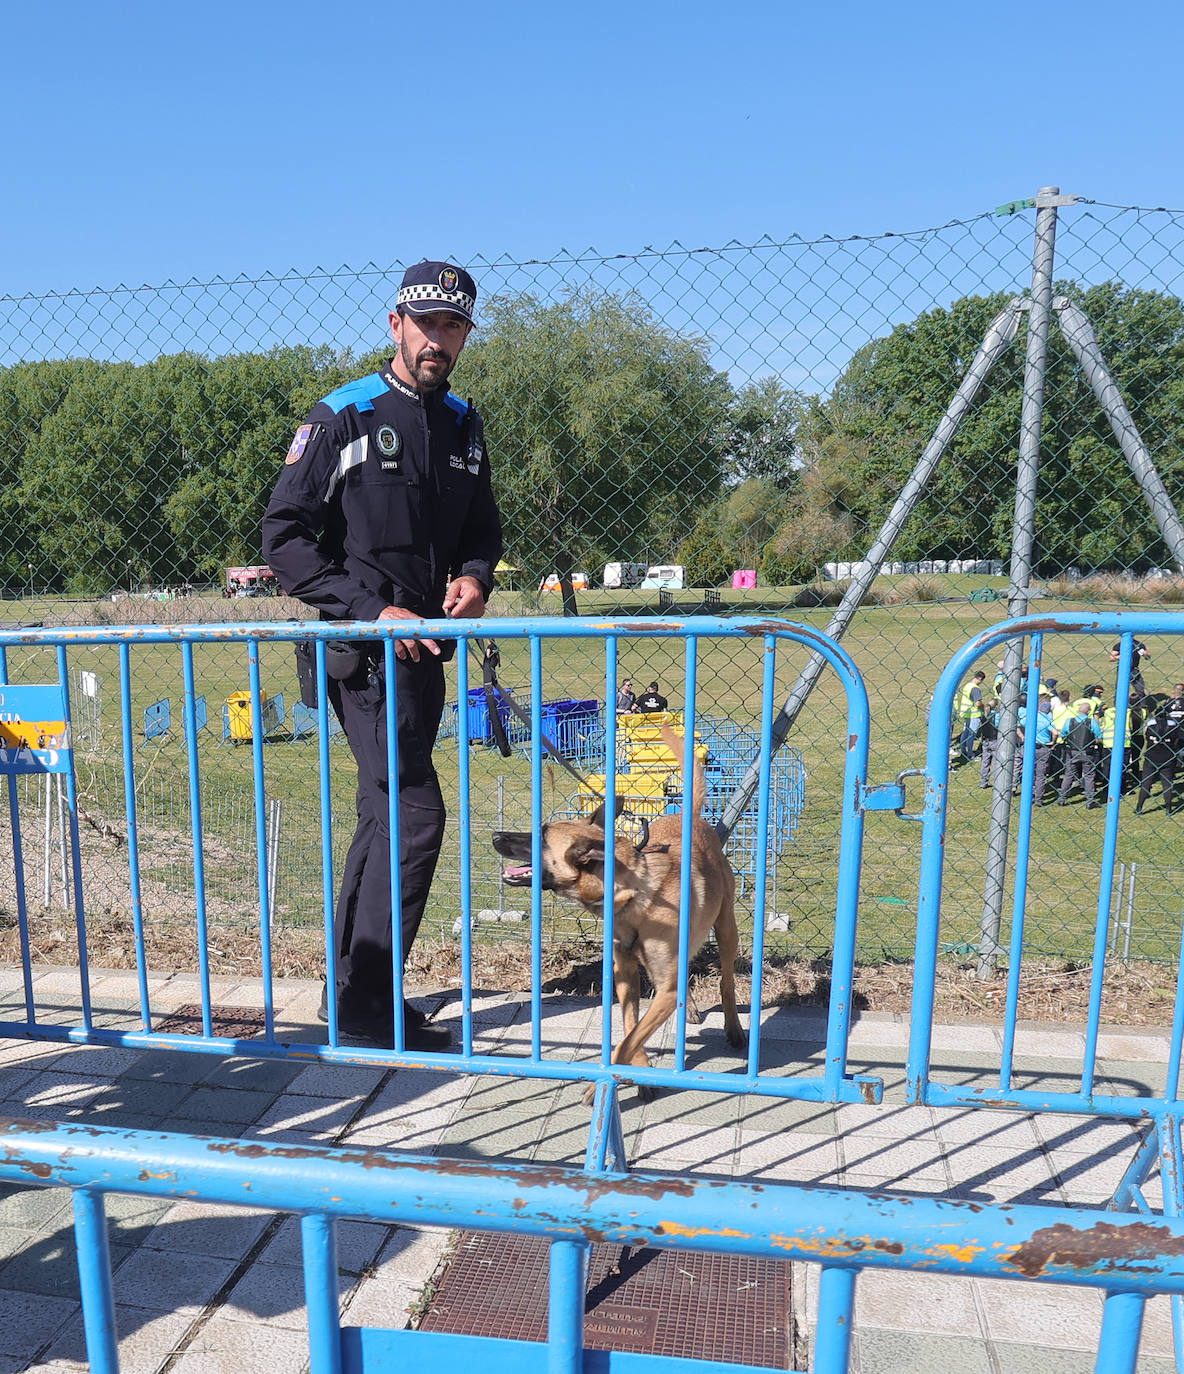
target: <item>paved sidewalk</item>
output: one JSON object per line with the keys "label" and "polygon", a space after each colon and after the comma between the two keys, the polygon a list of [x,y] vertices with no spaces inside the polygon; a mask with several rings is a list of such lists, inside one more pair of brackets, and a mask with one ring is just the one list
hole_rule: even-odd
{"label": "paved sidewalk", "polygon": [[[454,1073],[210,1058],[203,1055],[0,1041],[0,1113],[300,1144],[367,1145],[459,1156],[582,1164],[588,1120],[578,1085],[461,1076]],[[850,1071],[881,1073],[887,1086],[884,1106],[829,1106],[671,1091],[646,1105],[626,1091],[622,1113],[633,1166],[756,1180],[805,1182],[980,1200],[1105,1204],[1135,1150],[1132,1129],[1083,1117],[1036,1117],[988,1110],[910,1108],[902,1105],[907,1026],[901,1017],[864,1013],[852,1030]],[[112,1196],[107,1200],[123,1374],[237,1374],[254,1366],[275,1374],[299,1374],[307,1361],[298,1222],[253,1209]],[[1092,1370],[1101,1303],[1093,1294],[1067,1287],[868,1272],[859,1279],[854,1368],[860,1374],[1084,1374]],[[0,1186],[0,1373],[86,1370],[68,1190]],[[447,1253],[445,1231],[351,1222],[338,1226],[342,1312],[349,1325],[400,1325],[411,1317]],[[1147,1091],[1163,1083],[1166,1033],[1104,1034],[1100,1072],[1115,1092]],[[819,1063],[825,1023],[821,1010],[780,1008],[765,1012],[761,1045],[771,1062]],[[998,1063],[999,1031],[962,1023],[936,1030],[933,1065],[968,1082]],[[1085,1038],[1057,1025],[1024,1029],[1018,1051],[1052,1088],[1078,1081]],[[543,1002],[548,1053],[592,1054],[599,1039],[599,1005],[556,994]],[[474,1019],[482,1052],[513,1051],[529,1041],[529,1006],[519,996],[484,996]],[[316,1014],[320,983],[290,981],[276,985],[278,1033],[305,1040],[324,1040]],[[1147,1374],[1173,1370],[1169,1307],[1163,1298],[1148,1305],[1139,1369]],[[109,974],[91,980],[99,1024],[125,1023],[136,991],[129,974]],[[688,1034],[689,1059],[698,1067],[735,1068],[717,1012]],[[818,1269],[795,1265],[794,1293],[799,1325],[811,1329]],[[251,980],[218,983],[213,1000],[219,1006],[260,1007],[260,986]],[[49,969],[37,979],[39,1008],[59,990],[65,1006],[77,992],[76,972]],[[155,979],[154,1007],[197,1001],[192,977]],[[19,996],[19,976],[0,969],[0,1007]],[[456,1016],[455,993],[421,1001],[444,1004],[440,1020]]]}

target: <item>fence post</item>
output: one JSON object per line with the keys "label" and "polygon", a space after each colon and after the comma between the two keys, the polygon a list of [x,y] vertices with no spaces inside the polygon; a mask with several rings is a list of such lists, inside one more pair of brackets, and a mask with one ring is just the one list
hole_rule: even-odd
{"label": "fence post", "polygon": [[[1060,196],[1058,187],[1043,187],[1038,193],[1032,279],[1026,347],[1008,598],[1008,618],[1026,615],[1029,598],[1049,326],[1051,319],[1057,205],[1072,199]],[[984,980],[994,975],[999,949],[999,937],[1007,864],[1016,734],[1021,683],[1022,642],[1012,639],[1005,650],[997,759],[988,836],[987,863],[981,918],[977,977]]]}
{"label": "fence post", "polygon": [[[930,440],[863,560],[856,568],[850,584],[824,632],[834,640],[841,639],[875,579],[882,564],[927,489],[932,477],[995,363],[1010,346],[1018,330],[1022,303],[1017,299],[1008,302],[988,326],[977,353]],[[770,741],[773,754],[780,748],[826,666],[824,658],[816,652],[810,656],[773,723]],[[746,809],[759,783],[760,758],[755,759],[730,797],[714,828],[725,843]]]}
{"label": "fence post", "polygon": [[282,802],[278,797],[269,800],[267,862],[268,909],[274,919],[277,884],[278,856],[281,828],[281,816]]}
{"label": "fence post", "polygon": [[1124,923],[1123,963],[1129,963],[1132,936],[1133,916],[1136,891],[1136,877],[1137,863],[1132,861],[1130,865],[1128,895],[1125,925]]}

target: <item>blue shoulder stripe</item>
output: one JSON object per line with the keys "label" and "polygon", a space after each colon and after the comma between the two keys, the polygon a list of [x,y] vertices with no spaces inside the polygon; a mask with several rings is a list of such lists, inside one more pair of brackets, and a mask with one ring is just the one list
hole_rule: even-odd
{"label": "blue shoulder stripe", "polygon": [[350,405],[354,405],[359,411],[373,411],[373,399],[388,390],[387,384],[380,374],[377,373],[346,383],[325,397],[321,403],[329,407],[336,415]]}
{"label": "blue shoulder stripe", "polygon": [[461,400],[451,392],[447,392],[444,398],[446,404],[457,414],[458,422],[462,422],[467,416],[470,408],[467,403]]}

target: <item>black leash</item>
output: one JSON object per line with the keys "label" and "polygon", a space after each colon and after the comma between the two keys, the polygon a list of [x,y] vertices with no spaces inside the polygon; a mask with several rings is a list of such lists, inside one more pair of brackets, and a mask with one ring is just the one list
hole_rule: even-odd
{"label": "black leash", "polygon": [[[473,640],[482,656],[483,686],[491,729],[497,748],[503,757],[509,758],[513,753],[498,706],[499,701],[531,732],[532,720],[513,698],[511,693],[500,684],[496,674],[502,660],[495,641],[490,637],[483,646],[479,638]],[[582,789],[598,796],[604,795],[602,790],[594,786],[566,757],[554,742],[540,730],[540,743],[547,753],[579,782]]]}

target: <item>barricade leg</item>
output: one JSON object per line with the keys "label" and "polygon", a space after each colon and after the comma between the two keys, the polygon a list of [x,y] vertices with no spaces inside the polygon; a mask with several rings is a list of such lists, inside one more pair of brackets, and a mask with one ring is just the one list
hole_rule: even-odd
{"label": "barricade leg", "polygon": [[322,1214],[308,1214],[301,1218],[302,1254],[309,1336],[310,1374],[342,1374],[342,1356],[337,1293],[337,1271],[335,1226],[333,1219]]}
{"label": "barricade leg", "polygon": [[592,1173],[628,1173],[628,1165],[619,1106],[619,1084],[615,1081],[597,1083],[584,1168]]}
{"label": "barricade leg", "polygon": [[830,1266],[822,1266],[819,1282],[819,1300],[816,1326],[813,1374],[848,1374],[855,1291],[856,1271]]}
{"label": "barricade leg", "polygon": [[92,1374],[118,1374],[118,1356],[106,1218],[103,1194],[83,1187],[75,1190],[73,1198],[74,1224],[87,1356]]}
{"label": "barricade leg", "polygon": [[583,1329],[588,1247],[584,1242],[560,1240],[551,1243],[549,1253],[548,1374],[581,1374],[583,1366]]}
{"label": "barricade leg", "polygon": [[1102,1326],[1095,1368],[1097,1374],[1135,1374],[1145,1301],[1143,1295],[1127,1293],[1108,1293],[1105,1298]]}

